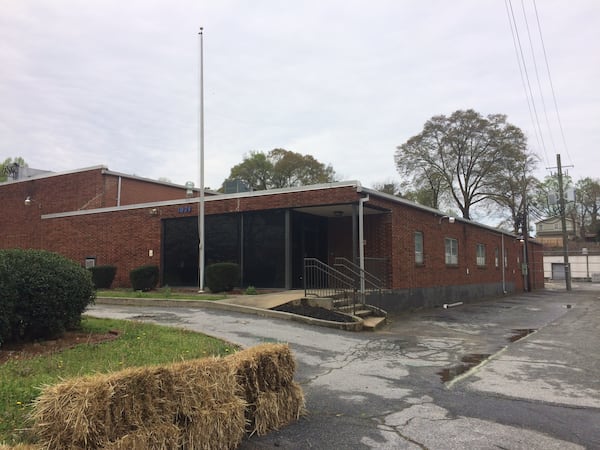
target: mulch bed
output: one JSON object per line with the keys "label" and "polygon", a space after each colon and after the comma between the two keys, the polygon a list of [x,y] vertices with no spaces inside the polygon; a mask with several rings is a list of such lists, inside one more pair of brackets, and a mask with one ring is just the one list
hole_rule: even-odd
{"label": "mulch bed", "polygon": [[291,313],[299,315],[306,316],[318,319],[336,322],[349,323],[354,321],[350,316],[343,314],[324,308],[303,304],[295,305],[290,303],[273,308],[273,310]]}
{"label": "mulch bed", "polygon": [[94,344],[108,341],[118,338],[119,331],[113,331],[106,333],[85,333],[72,331],[74,332],[67,332],[60,337],[55,339],[37,342],[4,343],[0,348],[0,364],[3,364],[10,360],[19,360],[26,359],[41,355],[50,354],[74,347],[81,344]]}

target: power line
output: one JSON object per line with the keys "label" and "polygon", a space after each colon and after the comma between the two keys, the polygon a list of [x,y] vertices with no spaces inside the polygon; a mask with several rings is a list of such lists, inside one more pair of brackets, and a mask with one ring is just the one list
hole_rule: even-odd
{"label": "power line", "polygon": [[531,102],[530,115],[533,110],[532,120],[535,129],[539,134],[539,138],[544,155],[547,162],[549,165],[549,160],[542,131],[540,124],[532,88],[531,85],[519,34],[517,23],[514,13],[511,0],[505,0],[508,18],[511,29],[513,41],[515,48],[517,59],[521,73],[522,82],[523,84],[527,101]]}
{"label": "power line", "polygon": [[[509,24],[511,31],[512,40],[516,58],[518,64],[521,81],[527,103],[529,113],[533,128],[534,135],[538,145],[538,148],[543,148],[542,142],[540,141],[540,137],[536,127],[530,99],[527,93],[527,89],[524,76],[522,64],[517,45],[517,40],[515,36],[515,29],[513,26],[513,21],[511,20],[509,8],[507,2],[505,1]],[[549,163],[547,156],[544,151],[546,158],[546,163]]]}
{"label": "power line", "polygon": [[556,114],[562,139],[563,144],[570,162],[572,163],[572,161],[566,141],[563,128],[562,123],[560,116],[553,83],[549,66],[548,59],[543,37],[542,32],[539,16],[536,3],[536,0],[533,0],[533,4],[540,38],[541,43],[548,77],[553,99]]}
{"label": "power line", "polygon": [[524,1],[521,0],[521,4],[523,13],[523,17],[526,29],[530,47],[533,66],[539,91],[539,94],[546,123],[548,130],[549,139],[553,149],[554,153],[558,153],[556,147],[554,140],[551,126],[548,117],[547,110],[539,74],[536,56],[535,55],[535,51],[527,18]]}

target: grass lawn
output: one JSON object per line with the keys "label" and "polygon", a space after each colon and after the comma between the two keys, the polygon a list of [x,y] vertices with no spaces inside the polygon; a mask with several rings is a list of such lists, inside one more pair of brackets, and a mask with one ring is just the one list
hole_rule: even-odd
{"label": "grass lawn", "polygon": [[134,291],[131,289],[121,289],[99,290],[96,293],[97,297],[122,298],[141,298],[160,299],[183,300],[221,300],[227,298],[227,295],[223,294],[200,294],[192,291],[186,292],[174,292],[168,288],[163,288],[146,292],[138,291]]}
{"label": "grass lawn", "polygon": [[103,334],[118,331],[118,338],[95,344],[83,343],[69,349],[26,359],[11,359],[0,365],[0,443],[12,444],[28,440],[26,417],[31,409],[30,403],[38,396],[40,387],[58,382],[62,379],[87,374],[116,371],[126,367],[161,364],[214,355],[226,355],[237,350],[229,343],[198,333],[146,323],[83,317],[81,331],[88,334]]}

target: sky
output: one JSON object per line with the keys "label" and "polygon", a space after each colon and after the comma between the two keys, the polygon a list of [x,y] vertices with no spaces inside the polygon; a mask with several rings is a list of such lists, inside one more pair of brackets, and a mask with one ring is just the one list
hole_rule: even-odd
{"label": "sky", "polygon": [[[200,63],[199,27],[203,27],[204,143],[205,186],[216,189],[249,152],[280,148],[310,155],[333,167],[339,180],[359,180],[365,187],[386,181],[401,181],[394,164],[395,148],[420,132],[429,118],[471,108],[483,114],[506,114],[509,122],[526,131],[530,150],[541,158],[536,174],[540,179],[550,174],[559,153],[566,171],[575,179],[600,176],[600,3],[596,0],[451,0],[306,0],[293,2],[273,0],[162,0],[0,0],[0,160],[21,155],[30,167],[60,172],[104,164],[113,171],[182,184],[189,180],[199,185]],[[522,78],[506,8],[512,6],[530,83]],[[533,104],[526,95],[526,85],[532,86]]]}

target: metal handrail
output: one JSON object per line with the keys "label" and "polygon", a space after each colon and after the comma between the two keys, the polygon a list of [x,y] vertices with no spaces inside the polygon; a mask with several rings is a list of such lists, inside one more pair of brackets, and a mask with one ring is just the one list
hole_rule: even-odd
{"label": "metal handrail", "polygon": [[[333,264],[338,267],[342,267],[353,276],[357,287],[358,294],[360,298],[360,303],[366,304],[367,295],[371,295],[371,301],[376,299],[379,307],[381,306],[383,291],[382,282],[379,278],[363,269],[361,267],[344,257],[336,257]],[[364,285],[361,284],[361,273],[364,280]]]}
{"label": "metal handrail", "polygon": [[365,283],[370,285],[374,290],[381,290],[383,284],[382,280],[377,277],[346,258],[344,257],[336,257],[334,261],[334,266],[342,267],[354,275],[354,279],[360,284],[361,273],[364,276]]}
{"label": "metal handrail", "polygon": [[354,280],[345,274],[315,258],[304,258],[304,284],[305,296],[313,295],[325,297],[333,297],[340,294],[345,294],[350,290],[354,290]]}

